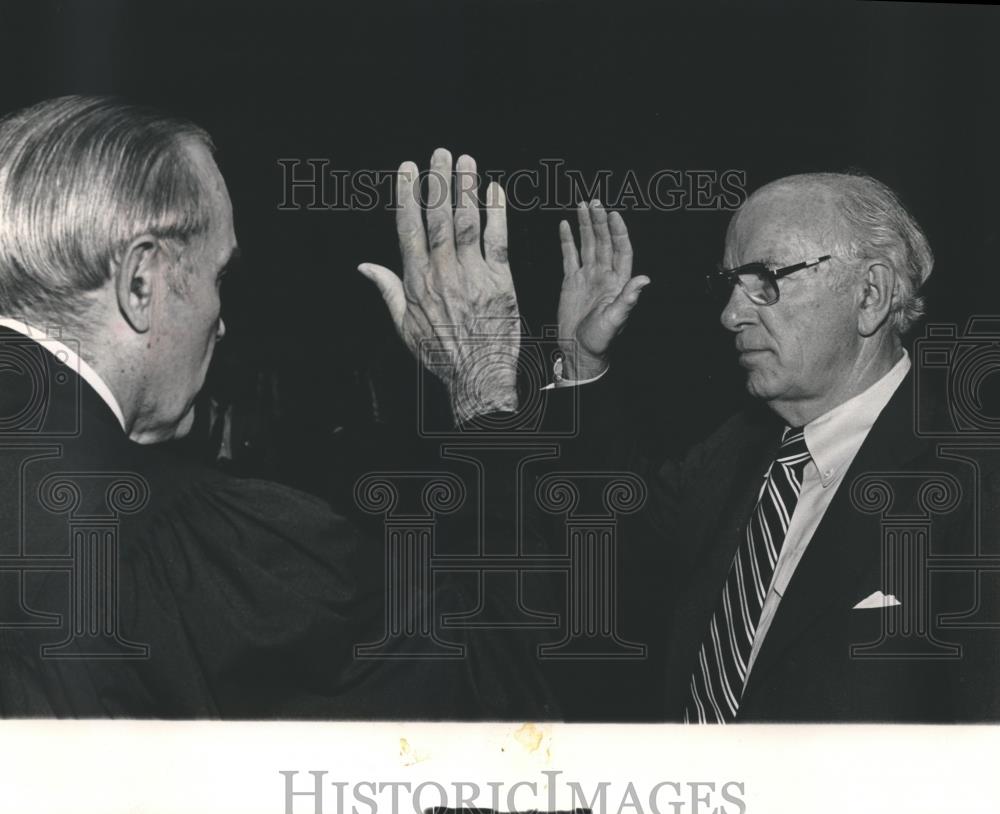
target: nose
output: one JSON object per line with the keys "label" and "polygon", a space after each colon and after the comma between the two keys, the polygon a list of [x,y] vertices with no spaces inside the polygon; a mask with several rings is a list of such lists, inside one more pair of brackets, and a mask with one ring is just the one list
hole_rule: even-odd
{"label": "nose", "polygon": [[225,336],[226,330],[224,321],[220,316],[218,323],[216,334],[216,341],[220,341]]}
{"label": "nose", "polygon": [[728,300],[720,316],[720,321],[724,328],[730,331],[736,332],[757,320],[757,305],[752,301],[739,284],[734,284]]}

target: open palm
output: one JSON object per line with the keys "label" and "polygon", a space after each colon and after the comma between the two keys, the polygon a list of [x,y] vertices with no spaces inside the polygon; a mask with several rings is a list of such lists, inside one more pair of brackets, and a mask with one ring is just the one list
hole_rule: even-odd
{"label": "open palm", "polygon": [[517,409],[516,376],[521,333],[521,323],[508,259],[505,199],[500,185],[494,182],[487,187],[486,225],[481,230],[476,163],[470,156],[460,156],[454,168],[459,182],[457,206],[452,206],[452,155],[441,147],[432,154],[425,225],[423,220],[418,168],[411,162],[403,162],[397,175],[397,232],[403,264],[403,277],[381,265],[363,262],[358,269],[377,285],[388,308],[394,326],[410,351],[446,384],[456,422],[463,423],[481,414]]}
{"label": "open palm", "polygon": [[638,300],[640,291],[651,281],[645,276],[632,277],[632,247],[624,220],[616,211],[608,214],[599,201],[581,203],[577,211],[580,236],[579,253],[568,221],[559,223],[564,275],[558,310],[560,346],[564,354],[564,376],[570,379],[586,379],[599,375],[607,366],[607,356],[611,343],[624,326],[630,312]]}

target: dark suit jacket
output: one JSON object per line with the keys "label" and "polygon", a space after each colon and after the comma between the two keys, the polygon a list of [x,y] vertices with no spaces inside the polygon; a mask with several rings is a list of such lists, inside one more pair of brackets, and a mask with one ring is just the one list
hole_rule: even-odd
{"label": "dark suit jacket", "polygon": [[[382,540],[362,540],[356,530],[318,499],[274,483],[239,479],[178,458],[163,449],[130,443],[106,403],[81,379],[44,349],[12,331],[0,329],[0,682],[0,711],[4,716],[305,717],[489,718],[551,715],[543,690],[513,651],[517,644],[496,634],[476,636],[453,630],[449,639],[468,646],[465,660],[356,660],[353,646],[380,641],[386,626]],[[435,613],[467,610],[473,601],[438,583],[433,600]]]}
{"label": "dark suit jacket", "polygon": [[[876,421],[828,508],[788,586],[747,683],[737,721],[975,721],[1000,719],[1000,573],[985,558],[1000,553],[1000,452],[972,441],[965,447],[938,444],[914,434],[915,397],[911,373]],[[663,700],[645,697],[653,716],[679,721],[700,646],[766,470],[776,450],[783,423],[762,407],[739,413],[681,459],[653,469],[621,437],[628,418],[610,402],[623,385],[608,377],[582,393],[585,451],[572,454],[576,466],[613,465],[638,471],[646,478],[650,494],[647,508],[623,531],[623,586],[633,622],[623,633],[649,636]],[[897,595],[904,604],[889,608],[853,609],[876,590]],[[922,410],[943,410],[940,400],[920,394]],[[913,560],[924,544],[930,559],[923,566]],[[865,650],[854,647],[881,641],[881,647]]]}

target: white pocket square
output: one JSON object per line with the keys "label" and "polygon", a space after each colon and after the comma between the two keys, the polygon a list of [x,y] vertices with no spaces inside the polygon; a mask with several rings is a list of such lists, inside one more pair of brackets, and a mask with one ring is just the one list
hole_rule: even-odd
{"label": "white pocket square", "polygon": [[888,607],[901,605],[900,601],[892,594],[885,595],[880,589],[873,593],[853,606],[853,609],[864,609]]}

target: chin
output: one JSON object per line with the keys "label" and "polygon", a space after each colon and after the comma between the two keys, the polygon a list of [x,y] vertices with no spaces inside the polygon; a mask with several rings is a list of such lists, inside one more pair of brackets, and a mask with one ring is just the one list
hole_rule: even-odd
{"label": "chin", "polygon": [[746,389],[749,394],[754,397],[765,401],[775,397],[780,391],[778,384],[774,377],[768,376],[766,372],[758,369],[749,371],[746,382]]}
{"label": "chin", "polygon": [[180,439],[188,435],[193,428],[195,413],[193,405],[183,416],[176,426],[173,436],[174,439]]}

